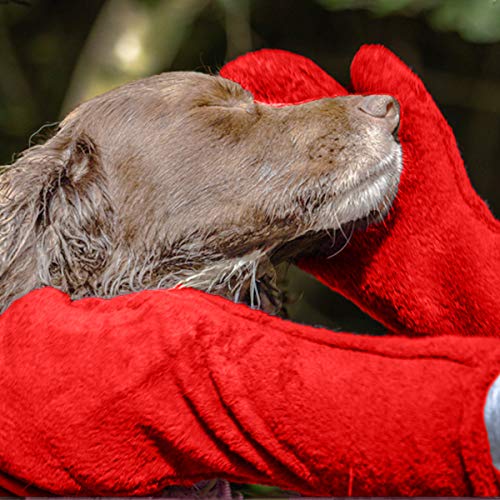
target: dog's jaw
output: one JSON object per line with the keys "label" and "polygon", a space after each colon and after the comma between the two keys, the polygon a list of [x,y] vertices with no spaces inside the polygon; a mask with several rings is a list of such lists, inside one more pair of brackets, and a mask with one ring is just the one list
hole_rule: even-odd
{"label": "dog's jaw", "polygon": [[339,230],[346,224],[364,219],[373,214],[379,221],[387,214],[397,193],[400,178],[402,171],[402,156],[401,147],[395,143],[389,154],[377,165],[373,168],[369,175],[364,177],[358,176],[354,180],[350,179],[337,189],[336,195],[331,197],[321,208],[321,216],[317,218],[317,224],[312,228],[317,231],[326,230]]}

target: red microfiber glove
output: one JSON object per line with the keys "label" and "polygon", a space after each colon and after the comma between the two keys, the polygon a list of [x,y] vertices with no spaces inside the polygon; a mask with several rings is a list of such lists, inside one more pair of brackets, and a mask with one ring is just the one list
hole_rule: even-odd
{"label": "red microfiber glove", "polygon": [[[397,98],[401,106],[401,125],[399,135],[403,150],[404,167],[399,191],[389,218],[385,223],[356,234],[345,251],[331,259],[311,259],[302,261],[300,266],[329,286],[338,291],[393,331],[410,335],[500,335],[500,225],[471,187],[452,131],[419,78],[389,50],[380,46],[363,46],[356,55],[350,69],[355,94],[390,94]],[[270,103],[296,103],[310,98],[333,97],[344,94],[343,89],[310,60],[284,51],[265,50],[240,57],[223,68],[220,75],[238,82],[254,94],[257,100]]]}
{"label": "red microfiber glove", "polygon": [[144,292],[111,299],[85,299],[73,302],[64,294],[48,287],[31,293],[15,302],[0,318],[1,345],[0,356],[0,469],[5,473],[0,484],[12,490],[13,478],[52,493],[68,495],[150,495],[173,483],[187,485],[204,478],[221,477],[237,482],[273,484],[309,495],[466,495],[495,496],[500,490],[490,455],[482,414],[486,391],[500,370],[500,339],[448,337],[417,339],[348,335],[294,324],[208,294],[189,289]]}
{"label": "red microfiber glove", "polygon": [[[306,494],[355,495],[500,495],[499,479],[491,461],[482,411],[488,388],[500,371],[500,338],[447,336],[427,339],[375,338],[336,333],[294,324],[195,290],[147,291],[107,300],[89,299],[73,302],[62,292],[47,288],[30,293],[12,304],[0,318],[0,488],[17,493],[149,495],[171,484],[190,484],[204,478],[220,477],[239,482],[273,484]],[[298,87],[292,79],[275,80],[302,99],[321,96],[312,92],[314,81],[322,83],[319,92],[342,93],[340,86],[301,57]],[[458,315],[452,313],[444,327],[428,321],[429,334],[466,331]],[[410,285],[422,272],[430,273],[425,260],[420,267],[408,267],[399,286],[411,299]],[[478,303],[470,312],[475,334],[491,305]],[[389,294],[384,306],[395,311],[406,310],[405,295]],[[416,218],[414,231],[430,246],[435,235],[418,231],[422,219]],[[405,171],[412,171],[418,157],[406,154]],[[465,268],[475,265],[476,253],[463,254]],[[367,233],[381,249],[389,238]],[[277,87],[273,103],[288,102]],[[446,204],[454,205],[461,193],[450,193]],[[418,192],[419,184],[406,182],[406,190]],[[413,112],[403,108],[403,128]],[[468,298],[472,285],[459,282]],[[334,283],[329,267],[322,277]],[[428,301],[436,300],[432,282]],[[317,273],[328,263],[316,261]],[[390,290],[398,284],[388,280]]]}

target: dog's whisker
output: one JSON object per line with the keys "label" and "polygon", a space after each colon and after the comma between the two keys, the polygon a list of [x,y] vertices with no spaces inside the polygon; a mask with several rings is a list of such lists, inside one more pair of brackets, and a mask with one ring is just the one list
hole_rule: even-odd
{"label": "dog's whisker", "polygon": [[351,228],[350,233],[348,237],[346,237],[346,240],[342,246],[342,247],[332,254],[327,257],[327,259],[331,259],[339,254],[346,248],[350,241],[354,233],[355,225],[354,220],[351,224]]}

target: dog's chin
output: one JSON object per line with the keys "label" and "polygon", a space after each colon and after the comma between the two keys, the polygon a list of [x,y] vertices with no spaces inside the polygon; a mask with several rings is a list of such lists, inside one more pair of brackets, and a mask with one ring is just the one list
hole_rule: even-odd
{"label": "dog's chin", "polygon": [[388,213],[397,194],[402,168],[402,158],[400,144],[394,143],[391,153],[379,164],[373,170],[373,174],[366,178],[357,182],[351,187],[324,205],[317,213],[317,224],[303,237],[299,239],[301,251],[298,252],[297,257],[313,256],[335,256],[346,248],[355,231],[365,230],[371,225],[381,222]]}
{"label": "dog's chin", "polygon": [[397,193],[402,169],[401,147],[395,141],[389,153],[383,161],[374,166],[370,175],[360,179],[355,179],[351,184],[322,206],[316,215],[316,222],[312,228],[316,231],[338,231],[342,232],[345,228],[353,225],[357,228],[361,227],[365,228],[370,223],[376,223],[382,221],[389,211]]}
{"label": "dog's chin", "polygon": [[365,230],[371,225],[381,222],[388,213],[396,196],[402,169],[401,147],[394,141],[388,155],[372,169],[372,174],[354,182],[347,188],[329,199],[311,214],[312,222],[299,236],[275,248],[271,257],[272,263],[278,263],[284,260],[294,261],[302,257],[315,256],[333,256],[345,249],[355,230]]}

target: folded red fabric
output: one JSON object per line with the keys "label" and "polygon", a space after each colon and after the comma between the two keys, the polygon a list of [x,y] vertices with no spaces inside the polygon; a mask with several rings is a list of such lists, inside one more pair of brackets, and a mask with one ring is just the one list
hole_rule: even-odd
{"label": "folded red fabric", "polygon": [[[334,333],[288,322],[198,291],[186,289],[141,292],[111,299],[85,299],[73,302],[62,292],[46,288],[32,292],[11,305],[0,320],[0,488],[19,494],[51,493],[69,495],[150,495],[172,484],[189,485],[201,479],[220,477],[234,481],[272,484],[311,495],[500,495],[499,480],[491,459],[482,413],[487,390],[500,371],[500,338],[450,336],[421,339],[399,337],[377,338]],[[467,277],[480,258],[475,251],[449,256],[447,246],[462,251],[461,243],[439,239],[436,256],[397,262],[387,271],[380,252],[392,241],[392,231],[402,227],[416,231],[421,246],[432,246],[437,235],[419,228],[436,211],[448,214],[449,205],[458,211],[465,197],[459,189],[447,191],[449,199],[441,200],[442,185],[422,178],[427,197],[422,197],[414,163],[427,175],[427,166],[420,164],[418,133],[427,140],[427,130],[404,128],[414,120],[428,120],[411,99],[421,99],[424,109],[430,97],[424,92],[406,101],[394,92],[401,102],[403,117],[401,137],[406,156],[401,195],[408,205],[397,202],[390,220],[391,235],[384,233],[383,225],[364,234],[375,248],[368,260],[357,238],[352,247],[366,278],[358,277],[353,261],[347,261],[354,285],[344,282],[336,263],[317,261],[307,264],[322,279],[341,290],[392,328],[415,334],[469,333],[494,335],[495,298],[472,283],[460,281],[448,289],[448,266],[436,267],[444,258],[462,266]],[[307,60],[291,54],[287,60],[291,72],[276,78],[276,88],[258,83],[255,94],[277,104],[288,102],[283,87],[301,101],[328,95],[341,95],[341,87]],[[471,218],[465,220],[469,236],[487,234],[484,249],[494,259],[488,227],[497,228],[485,211],[472,230]],[[271,63],[256,67],[248,82],[284,69],[270,53]],[[395,74],[401,88],[411,92],[415,76],[405,70]],[[494,285],[495,260],[487,270],[477,269],[478,281]],[[449,129],[444,125],[434,128],[436,145],[448,140]],[[441,161],[448,163],[448,155],[441,154],[430,167],[446,178]],[[398,229],[393,244],[401,250],[409,233]],[[424,214],[407,212],[412,196]],[[427,300],[418,295],[424,283],[430,287]],[[439,324],[440,308],[449,308],[449,315]],[[470,214],[487,209],[473,197],[477,206]],[[384,57],[401,64],[389,53],[377,48]],[[293,83],[293,64],[301,78]],[[386,290],[375,280],[383,274]],[[471,317],[462,322],[466,307]],[[423,309],[412,313],[411,306]]]}
{"label": "folded red fabric", "polygon": [[[397,98],[401,106],[401,123],[399,135],[403,149],[404,167],[399,191],[389,218],[382,224],[370,227],[368,231],[355,234],[346,251],[330,259],[311,259],[302,261],[301,266],[332,288],[340,292],[393,331],[413,336],[450,334],[459,335],[500,335],[500,224],[471,187],[452,131],[420,79],[394,54],[382,46],[363,46],[356,55],[351,66],[351,76],[355,94],[389,94]],[[265,50],[243,56],[228,64],[221,70],[221,75],[238,82],[254,94],[257,100],[270,103],[295,103],[311,97],[334,97],[344,94],[338,84],[311,61],[284,51]]]}
{"label": "folded red fabric", "polygon": [[223,477],[236,482],[269,483],[311,495],[498,495],[500,491],[489,455],[488,441],[481,414],[487,388],[500,370],[500,339],[445,337],[417,340],[393,337],[380,338],[342,334],[294,324],[195,290],[150,291],[111,299],[84,299],[72,303],[66,295],[48,287],[17,300],[1,317],[0,377],[2,394],[0,402],[0,466],[8,474],[50,492],[67,495],[149,495],[172,483],[187,485],[204,478]]}

